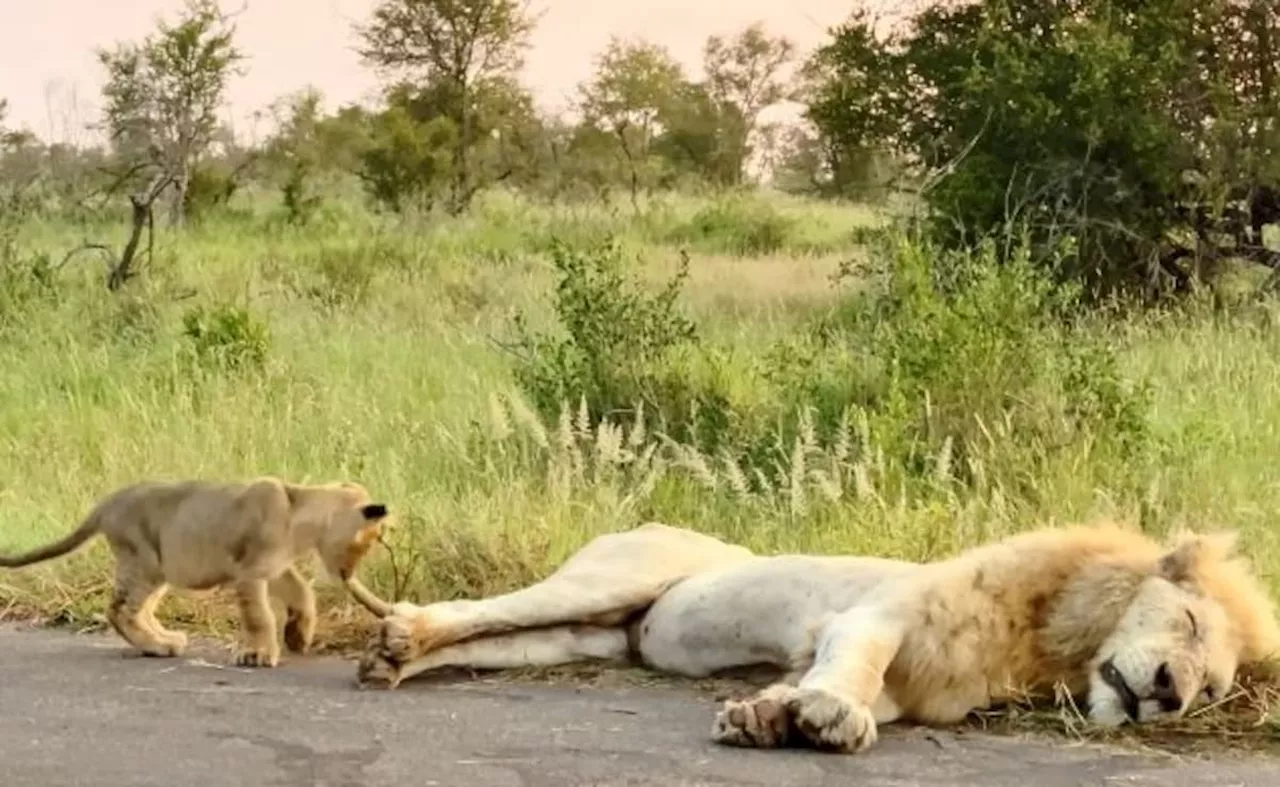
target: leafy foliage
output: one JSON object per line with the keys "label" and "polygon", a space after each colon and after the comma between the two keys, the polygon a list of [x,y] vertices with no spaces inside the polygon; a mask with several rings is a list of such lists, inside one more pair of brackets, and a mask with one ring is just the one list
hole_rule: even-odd
{"label": "leafy foliage", "polygon": [[[931,3],[891,34],[878,35],[871,15],[857,12],[809,62],[808,116],[822,134],[835,175],[865,151],[886,147],[921,167],[946,171],[925,193],[937,238],[950,247],[971,247],[990,237],[1028,229],[1038,259],[1056,259],[1062,277],[1083,282],[1096,294],[1150,285],[1154,267],[1184,290],[1191,274],[1174,266],[1166,235],[1172,230],[1213,223],[1213,211],[1207,209],[1243,187],[1272,185],[1277,103],[1271,87],[1279,15],[1265,3],[1092,0],[1048,4],[1024,0],[983,0],[969,4]],[[1053,253],[1068,238],[1072,251],[1060,259]]]}
{"label": "leafy foliage", "polygon": [[599,414],[628,409],[639,402],[659,411],[667,403],[655,395],[655,380],[673,351],[697,343],[696,326],[677,309],[676,300],[688,274],[687,261],[660,292],[650,295],[625,270],[621,246],[611,238],[599,244],[581,250],[556,241],[550,255],[558,277],[553,303],[559,333],[534,333],[522,315],[517,320],[517,350],[523,359],[517,370],[517,377],[540,409],[553,415],[563,401],[583,398],[590,413]]}
{"label": "leafy foliage", "polygon": [[245,308],[229,304],[223,304],[212,308],[196,307],[183,314],[183,335],[187,342],[187,347],[199,368],[230,371],[257,370],[264,366],[271,342],[271,333],[266,323]]}

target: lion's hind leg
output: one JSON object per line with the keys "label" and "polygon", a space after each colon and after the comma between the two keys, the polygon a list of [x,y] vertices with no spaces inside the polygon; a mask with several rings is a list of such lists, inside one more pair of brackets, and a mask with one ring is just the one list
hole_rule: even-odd
{"label": "lion's hind leg", "polygon": [[382,659],[392,664],[406,665],[441,647],[475,638],[521,630],[570,625],[616,626],[649,605],[672,585],[695,573],[735,563],[753,557],[749,551],[691,531],[653,524],[593,539],[548,578],[517,591],[485,599],[438,602],[424,606],[407,603],[397,604],[382,625],[378,637]]}
{"label": "lion's hind leg", "polygon": [[486,636],[439,648],[414,661],[401,665],[394,665],[384,660],[376,647],[365,652],[359,665],[358,682],[362,684],[383,684],[390,688],[407,678],[431,670],[452,667],[461,667],[479,670],[496,670],[529,667],[546,667],[586,661],[618,661],[626,659],[629,653],[627,634],[623,627],[572,625],[529,630]]}
{"label": "lion's hind leg", "polygon": [[154,610],[167,590],[167,586],[160,580],[121,561],[117,566],[113,597],[107,612],[107,619],[118,634],[144,655],[155,657],[173,657],[181,655],[186,645],[186,635],[164,629],[154,617]]}
{"label": "lion's hind leg", "polygon": [[290,567],[281,575],[269,583],[270,594],[284,603],[286,610],[286,619],[283,630],[283,637],[286,647],[294,653],[306,654],[313,643],[317,621],[317,605],[314,591],[303,576],[294,567]]}

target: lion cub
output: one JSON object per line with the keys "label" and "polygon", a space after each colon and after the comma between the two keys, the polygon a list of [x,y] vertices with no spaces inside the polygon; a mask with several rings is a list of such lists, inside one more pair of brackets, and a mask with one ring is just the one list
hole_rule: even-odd
{"label": "lion cub", "polygon": [[145,655],[162,657],[181,656],[188,642],[185,634],[163,628],[153,612],[170,586],[198,592],[233,585],[242,621],[242,643],[234,658],[237,665],[275,667],[281,652],[270,597],[281,599],[288,610],[283,639],[291,651],[304,653],[311,647],[316,623],[315,592],[293,564],[308,551],[317,550],[326,569],[357,592],[364,589],[354,577],[355,567],[380,536],[387,506],[371,502],[367,491],[359,484],[296,485],[265,476],[247,483],[188,481],[172,483],[145,482],[121,488],[98,502],[79,527],[60,541],[15,557],[0,556],[0,567],[17,568],[65,555],[100,533],[107,539],[116,561],[114,594],[106,617],[121,636]]}

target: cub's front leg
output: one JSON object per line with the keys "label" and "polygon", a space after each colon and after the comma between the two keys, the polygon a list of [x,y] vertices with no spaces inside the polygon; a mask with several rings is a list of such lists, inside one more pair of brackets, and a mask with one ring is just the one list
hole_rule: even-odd
{"label": "cub's front leg", "polygon": [[818,749],[849,753],[865,750],[878,740],[877,724],[896,719],[897,711],[883,693],[884,675],[896,655],[904,637],[905,625],[891,608],[853,608],[833,618],[817,638],[814,663],[795,687],[778,684],[745,701],[726,702],[713,729],[713,739],[723,744],[767,748],[782,745],[801,736]]}
{"label": "cub's front leg", "polygon": [[279,664],[280,649],[277,637],[276,619],[270,605],[269,583],[265,580],[242,581],[235,586],[241,618],[242,629],[241,634],[242,643],[235,656],[235,663],[240,666],[275,667]]}

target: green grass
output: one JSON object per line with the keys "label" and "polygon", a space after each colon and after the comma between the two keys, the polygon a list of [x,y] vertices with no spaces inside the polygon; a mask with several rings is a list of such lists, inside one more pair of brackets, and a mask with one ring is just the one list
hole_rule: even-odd
{"label": "green grass", "polygon": [[[546,321],[552,280],[546,254],[552,238],[618,234],[654,281],[671,274],[682,246],[691,250],[692,276],[683,301],[722,353],[748,360],[841,301],[829,277],[856,249],[851,230],[877,222],[875,211],[769,196],[747,205],[669,197],[638,216],[596,208],[548,208],[497,195],[463,221],[402,222],[375,218],[345,202],[327,210],[312,228],[292,230],[259,204],[160,239],[154,265],[123,295],[110,295],[87,257],[63,270],[53,293],[8,302],[0,316],[0,548],[12,552],[68,532],[101,494],[138,478],[242,477],[268,473],[300,480],[358,479],[395,508],[394,563],[379,550],[361,571],[380,592],[418,601],[502,591],[541,577],[593,535],[654,519],[706,530],[765,551],[865,552],[926,560],[1033,525],[1107,517],[1132,519],[1159,531],[1178,525],[1236,528],[1273,589],[1280,591],[1280,479],[1271,468],[1280,451],[1280,333],[1267,306],[1231,320],[1210,315],[1136,320],[1102,329],[1119,348],[1125,375],[1151,381],[1156,449],[1141,461],[1120,461],[1087,440],[1023,478],[1009,472],[963,485],[948,472],[949,456],[934,456],[936,478],[926,491],[900,484],[877,450],[879,437],[851,423],[841,434],[801,431],[764,491],[747,488],[752,470],[733,459],[663,442],[650,426],[581,424],[571,401],[563,420],[536,415],[513,384],[513,358],[505,346],[514,309]],[[106,549],[99,543],[72,557],[2,577],[0,597],[23,608],[83,623],[101,611],[108,585]],[[236,370],[200,361],[183,331],[183,318],[196,308],[243,308],[266,328],[263,365]],[[54,222],[27,226],[23,240],[32,248],[65,249],[86,236],[120,238],[119,227],[71,228]],[[232,611],[227,603],[169,601],[166,610],[217,631]],[[1008,434],[993,422],[968,456],[995,467]],[[330,584],[326,603],[343,605],[333,620],[358,620]],[[752,252],[762,221],[778,237]]]}

